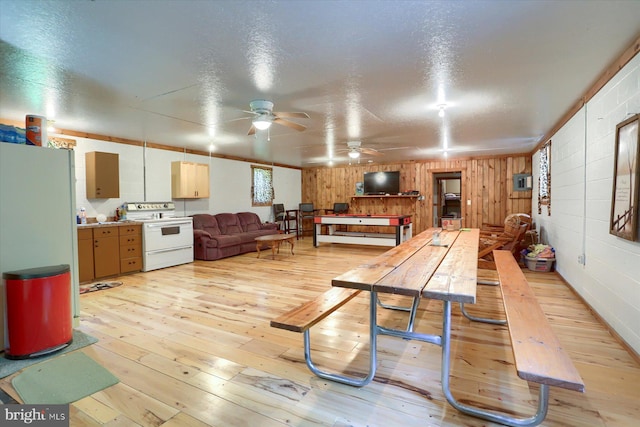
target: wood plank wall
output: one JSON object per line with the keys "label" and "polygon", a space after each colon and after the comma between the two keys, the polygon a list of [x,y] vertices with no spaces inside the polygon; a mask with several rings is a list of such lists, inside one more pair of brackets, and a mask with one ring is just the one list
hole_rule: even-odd
{"label": "wood plank wall", "polygon": [[[514,173],[532,173],[532,159],[530,155],[516,155],[494,158],[482,158],[478,159],[417,161],[400,163],[355,165],[334,167],[306,168],[302,169],[302,202],[313,202],[315,208],[325,209],[332,208],[335,202],[349,202],[350,213],[367,214],[409,214],[413,216],[414,235],[430,227],[433,222],[433,173],[453,172],[457,171],[461,172],[461,207],[464,227],[481,227],[482,223],[502,224],[506,216],[512,213],[531,213],[531,191],[513,192],[512,187],[512,178]],[[390,171],[400,170],[400,191],[418,190],[426,199],[389,197],[354,198],[356,182],[361,182],[365,172]],[[471,205],[467,205],[467,200],[471,200]]]}

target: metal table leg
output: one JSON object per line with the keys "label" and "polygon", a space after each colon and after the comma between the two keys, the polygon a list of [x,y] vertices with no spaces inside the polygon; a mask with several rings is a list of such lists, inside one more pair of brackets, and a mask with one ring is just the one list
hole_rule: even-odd
{"label": "metal table leg", "polygon": [[360,387],[367,385],[373,379],[375,375],[377,364],[377,335],[378,331],[377,320],[377,307],[376,303],[377,297],[377,292],[370,292],[370,336],[369,373],[363,378],[352,377],[320,370],[313,362],[311,356],[310,334],[308,328],[304,333],[304,350],[305,360],[308,367],[313,373],[322,378],[353,386]]}

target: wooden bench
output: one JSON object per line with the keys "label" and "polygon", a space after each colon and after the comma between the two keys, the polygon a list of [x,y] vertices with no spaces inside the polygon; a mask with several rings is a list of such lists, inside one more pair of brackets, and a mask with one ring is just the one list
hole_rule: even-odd
{"label": "wooden bench", "polygon": [[507,425],[534,426],[542,422],[546,416],[548,405],[548,386],[555,386],[584,393],[585,385],[567,353],[563,350],[523,273],[510,251],[496,249],[493,254],[500,283],[517,375],[522,379],[540,384],[538,408],[534,416],[524,419],[462,405],[454,406],[463,412]]}
{"label": "wooden bench", "polygon": [[[359,294],[362,290],[336,287],[332,287],[312,300],[301,305],[281,315],[269,324],[273,327],[290,331],[303,333],[304,352],[305,362],[307,366],[313,373],[322,378],[338,381],[354,386],[363,386],[372,380],[373,374],[368,375],[363,378],[345,378],[338,374],[330,373],[325,372],[317,368],[311,357],[311,347],[310,328],[324,319],[344,305]],[[375,364],[375,356],[370,361],[371,366]]]}
{"label": "wooden bench", "polygon": [[271,321],[270,324],[273,327],[287,330],[295,332],[304,332],[322,320],[341,307],[356,296],[361,291],[354,289],[332,287],[312,300],[299,306]]}
{"label": "wooden bench", "polygon": [[567,353],[563,350],[523,273],[510,251],[496,250],[494,255],[501,288],[517,373],[519,377],[525,380],[564,388],[577,391],[584,392],[584,384],[578,372]]}

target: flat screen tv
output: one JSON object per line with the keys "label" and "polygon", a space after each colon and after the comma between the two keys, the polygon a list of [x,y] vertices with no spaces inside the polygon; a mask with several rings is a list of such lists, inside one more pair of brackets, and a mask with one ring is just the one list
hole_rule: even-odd
{"label": "flat screen tv", "polygon": [[367,195],[377,195],[390,194],[397,195],[400,191],[400,180],[399,171],[387,171],[385,172],[368,172],[364,173],[364,193]]}

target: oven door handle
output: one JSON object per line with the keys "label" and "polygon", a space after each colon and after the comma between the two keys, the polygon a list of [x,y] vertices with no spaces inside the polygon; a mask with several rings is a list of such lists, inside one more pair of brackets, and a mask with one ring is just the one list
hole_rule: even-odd
{"label": "oven door handle", "polygon": [[147,224],[145,225],[149,228],[160,228],[173,226],[184,225],[190,225],[193,223],[189,221],[185,221],[183,222],[167,222],[159,223]]}
{"label": "oven door handle", "polygon": [[171,252],[187,249],[191,249],[194,247],[190,245],[189,246],[175,247],[164,249],[155,250],[151,251],[147,251],[146,254],[151,255],[162,253]]}

